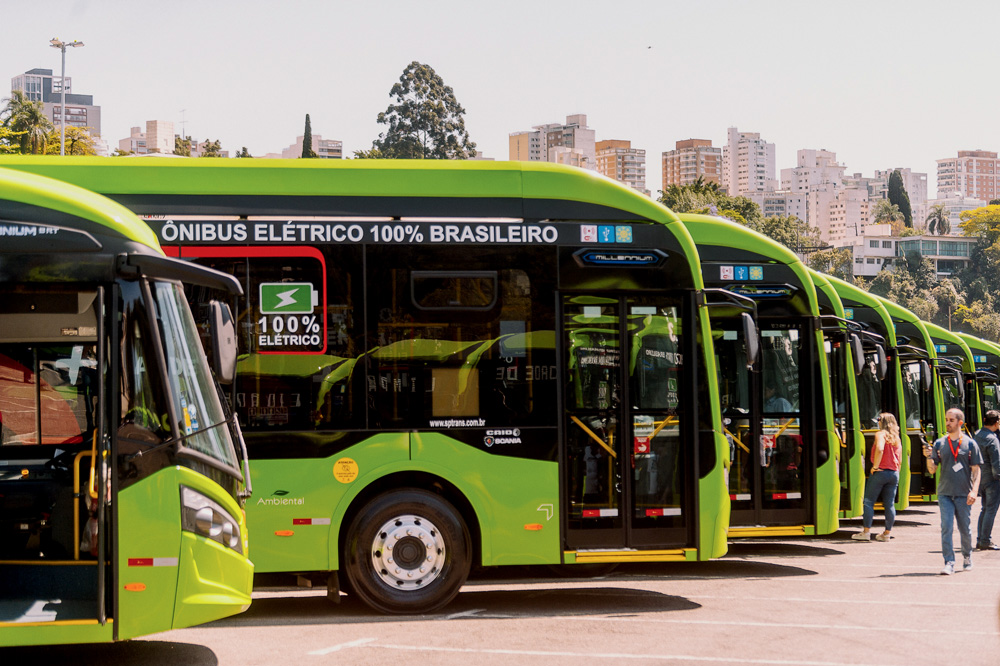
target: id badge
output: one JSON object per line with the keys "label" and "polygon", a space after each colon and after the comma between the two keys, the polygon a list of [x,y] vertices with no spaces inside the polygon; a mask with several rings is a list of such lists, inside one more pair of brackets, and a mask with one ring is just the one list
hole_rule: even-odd
{"label": "id badge", "polygon": [[962,470],[963,466],[961,462],[957,462],[952,466],[953,471],[958,472]]}

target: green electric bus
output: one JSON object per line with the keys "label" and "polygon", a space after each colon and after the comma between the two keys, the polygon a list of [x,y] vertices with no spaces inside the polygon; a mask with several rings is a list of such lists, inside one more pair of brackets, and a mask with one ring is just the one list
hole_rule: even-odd
{"label": "green electric bus", "polygon": [[837,458],[840,452],[830,394],[829,374],[817,294],[809,270],[788,248],[741,225],[722,218],[684,213],[681,218],[697,245],[705,285],[720,288],[754,301],[760,338],[760,367],[751,368],[745,355],[746,342],[738,319],[713,314],[711,319],[724,422],[731,445],[732,460],[729,478],[730,498],[732,502],[730,537],[828,534],[838,530],[840,491]]}
{"label": "green electric bus", "polygon": [[[827,275],[828,280],[840,298],[846,318],[859,326],[865,361],[861,374],[857,378],[857,409],[862,433],[865,438],[863,472],[866,477],[871,469],[871,451],[878,428],[878,414],[885,412],[893,414],[903,433],[906,427],[906,412],[900,359],[896,351],[897,341],[894,323],[882,300],[854,285]],[[896,502],[897,511],[909,506],[909,457],[905,454],[901,459],[900,482]],[[903,445],[910,446],[909,435]]]}
{"label": "green electric bus", "polygon": [[[422,612],[442,607],[456,595],[472,565],[565,564],[702,560],[725,554],[730,501],[724,485],[730,447],[722,432],[708,308],[740,298],[703,289],[697,251],[685,227],[670,211],[619,183],[580,169],[527,162],[258,160],[4,159],[0,162],[48,174],[99,191],[146,217],[172,255],[234,275],[245,286],[235,314],[244,354],[239,361],[233,400],[253,460],[254,498],[247,506],[257,571],[323,575],[338,599],[340,586],[382,612]],[[193,303],[206,296],[193,288]]]}
{"label": "green electric bus", "polygon": [[975,375],[976,370],[974,357],[968,345],[958,334],[930,322],[924,322],[934,344],[938,363],[936,376],[940,384],[944,410],[955,408],[961,409],[965,415],[965,426],[967,433],[971,436],[979,429],[982,417]]}
{"label": "green electric bus", "polygon": [[[244,611],[251,601],[253,566],[248,558],[244,510],[247,464],[238,427],[223,405],[180,283],[239,293],[241,285],[230,276],[164,256],[151,229],[122,206],[76,186],[18,171],[0,169],[0,646],[111,641],[198,624]],[[233,378],[236,354],[232,314],[227,304],[208,304],[213,365],[220,381]]]}
{"label": "green electric bus", "polygon": [[[936,482],[934,476],[927,473],[922,448],[924,443],[931,443],[945,431],[942,391],[942,383],[938,380],[937,357],[933,340],[924,323],[911,311],[887,299],[879,297],[892,318],[896,333],[897,343],[895,351],[899,359],[903,398],[905,427],[908,437],[904,442],[903,461],[900,472],[900,493],[904,491],[903,480],[904,473],[908,473],[909,479],[908,490],[910,503],[930,500],[936,494]],[[901,433],[904,428],[904,423],[900,422]]]}
{"label": "green electric bus", "polygon": [[[996,343],[973,336],[969,334],[959,333],[959,337],[968,345],[973,356],[975,367],[975,378],[980,406],[978,410],[981,418],[989,410],[1000,410],[1000,347]],[[982,426],[981,421],[974,425],[977,429]]]}
{"label": "green electric bus", "polygon": [[840,518],[850,518],[862,515],[865,480],[865,441],[860,421],[857,380],[865,371],[866,365],[860,325],[846,318],[842,301],[828,275],[809,269],[816,288],[829,373],[828,379],[836,433],[839,442],[838,473],[840,484]]}

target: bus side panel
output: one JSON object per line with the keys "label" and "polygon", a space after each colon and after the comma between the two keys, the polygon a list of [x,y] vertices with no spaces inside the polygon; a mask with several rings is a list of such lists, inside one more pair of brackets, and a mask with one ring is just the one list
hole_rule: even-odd
{"label": "bus side panel", "polygon": [[247,521],[252,531],[253,558],[258,572],[325,571],[336,569],[337,542],[335,536],[341,529],[335,512],[342,518],[350,499],[373,480],[385,475],[390,468],[395,471],[406,467],[410,457],[408,433],[386,433],[376,435],[329,458],[310,460],[254,460],[251,471],[254,495],[247,503]]}
{"label": "bus side panel", "polygon": [[849,479],[853,479],[851,487],[851,508],[849,518],[859,517],[863,515],[863,501],[865,482],[865,455],[866,447],[864,435],[860,430],[855,430],[855,439],[854,455],[849,462]]}
{"label": "bus side panel", "polygon": [[477,515],[482,539],[482,566],[560,563],[560,513],[558,467],[557,463],[494,455],[472,448],[440,433],[413,433],[413,461],[441,470],[440,474],[455,485],[470,502]]}
{"label": "bus side panel", "polygon": [[179,479],[178,468],[173,467],[161,470],[118,493],[118,511],[119,557],[117,565],[117,579],[119,604],[117,638],[124,639],[169,630],[172,626],[178,577],[181,535],[181,520]]}
{"label": "bus side panel", "polygon": [[831,534],[839,529],[839,514],[840,492],[839,469],[836,457],[839,453],[840,442],[834,431],[821,432],[817,440],[817,447],[826,446],[830,454],[825,462],[817,468],[816,473],[817,490],[816,495],[816,534],[820,535]]}
{"label": "bus side panel", "polygon": [[208,622],[245,611],[251,603],[254,567],[248,556],[247,520],[236,501],[210,480],[185,468],[177,468],[181,483],[213,499],[225,508],[230,515],[239,522],[243,546],[243,554],[205,537],[184,531],[181,535],[178,584],[173,619],[173,628],[180,628]]}
{"label": "bus side panel", "polygon": [[[728,491],[728,474],[733,472],[720,464],[708,474],[698,480],[699,496],[699,525],[698,560],[707,560],[724,556],[728,549],[727,531],[730,523],[731,503]],[[719,432],[714,432],[714,441],[717,452],[717,461],[729,461],[729,445],[725,437]]]}

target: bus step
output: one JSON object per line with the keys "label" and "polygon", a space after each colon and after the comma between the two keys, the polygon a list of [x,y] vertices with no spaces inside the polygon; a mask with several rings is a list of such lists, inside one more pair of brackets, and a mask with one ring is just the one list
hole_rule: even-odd
{"label": "bus step", "polygon": [[775,526],[729,527],[728,534],[728,538],[767,537],[798,536],[808,536],[815,535],[815,526],[811,525],[798,525],[796,526]]}
{"label": "bus step", "polygon": [[696,560],[697,554],[694,549],[673,549],[669,550],[627,550],[623,551],[609,550],[579,551],[565,551],[565,562],[588,563],[650,562],[675,562]]}

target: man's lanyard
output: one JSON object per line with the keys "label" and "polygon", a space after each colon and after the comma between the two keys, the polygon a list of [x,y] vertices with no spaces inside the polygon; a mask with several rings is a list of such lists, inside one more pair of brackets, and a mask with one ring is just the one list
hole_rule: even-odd
{"label": "man's lanyard", "polygon": [[947,438],[948,444],[953,456],[954,461],[958,463],[959,454],[961,450],[961,445],[962,441],[960,436],[958,440],[958,446],[957,450],[952,444],[952,441],[949,434]]}

